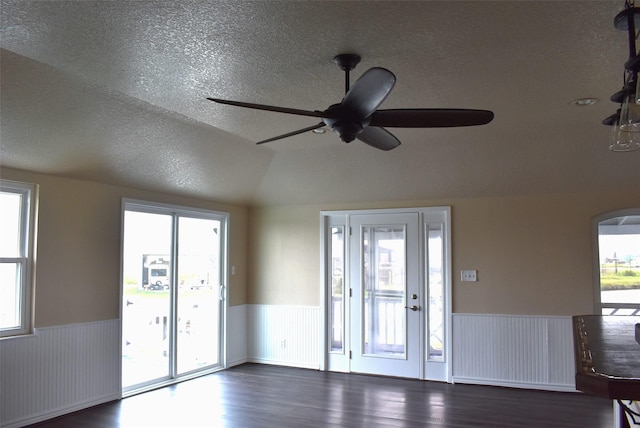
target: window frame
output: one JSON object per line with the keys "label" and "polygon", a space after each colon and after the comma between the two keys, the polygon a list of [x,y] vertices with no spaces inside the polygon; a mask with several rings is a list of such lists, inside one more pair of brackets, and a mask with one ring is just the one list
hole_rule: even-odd
{"label": "window frame", "polygon": [[38,196],[39,188],[36,184],[0,179],[0,192],[17,194],[21,196],[20,219],[19,223],[20,231],[20,254],[16,256],[7,256],[0,254],[0,263],[14,263],[21,266],[19,284],[19,301],[20,319],[19,326],[15,327],[0,328],[0,339],[33,334],[33,315],[35,279],[35,264],[37,228]]}
{"label": "window frame", "polygon": [[[601,315],[604,308],[613,308],[612,304],[603,304],[601,296],[600,257],[600,231],[599,227],[601,222],[611,219],[620,217],[631,216],[635,217],[640,216],[640,208],[629,208],[606,212],[598,215],[592,218],[592,255],[593,261],[592,263],[594,288],[593,286],[594,314]],[[619,304],[616,308],[638,309],[640,305],[633,303],[631,304]]]}

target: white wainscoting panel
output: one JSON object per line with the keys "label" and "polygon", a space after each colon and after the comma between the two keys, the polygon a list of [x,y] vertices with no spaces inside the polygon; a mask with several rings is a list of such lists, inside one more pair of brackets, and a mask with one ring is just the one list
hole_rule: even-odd
{"label": "white wainscoting panel", "polygon": [[573,351],[573,338],[571,317],[497,315],[453,314],[453,382],[471,383],[537,389],[564,391],[575,391],[575,365]]}
{"label": "white wainscoting panel", "polygon": [[114,320],[43,328],[36,330],[34,335],[23,337],[0,340],[0,427],[19,427],[91,406],[120,398],[120,356],[119,321]]}
{"label": "white wainscoting panel", "polygon": [[228,307],[227,314],[226,357],[227,367],[231,367],[237,365],[247,362],[247,305],[238,305]]}
{"label": "white wainscoting panel", "polygon": [[270,364],[283,365],[297,367],[319,369],[320,335],[320,307],[268,305],[247,305],[248,361]]}
{"label": "white wainscoting panel", "polygon": [[[16,428],[101,403],[120,398],[120,353],[119,320],[103,321],[37,329],[33,336],[0,340],[0,427]],[[566,391],[575,391],[571,317],[453,314],[453,382]],[[247,361],[316,369],[320,369],[320,307],[268,305],[239,305],[229,307],[227,331],[227,363],[230,367]]]}

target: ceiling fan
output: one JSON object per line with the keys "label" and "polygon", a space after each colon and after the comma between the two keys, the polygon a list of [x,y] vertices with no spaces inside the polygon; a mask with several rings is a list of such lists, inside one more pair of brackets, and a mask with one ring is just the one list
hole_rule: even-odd
{"label": "ceiling fan", "polygon": [[342,141],[348,143],[356,139],[380,150],[390,150],[402,144],[395,136],[384,128],[387,127],[420,128],[453,127],[483,125],[491,122],[494,116],[493,112],[486,110],[456,109],[393,109],[381,110],[377,109],[386,98],[394,86],[396,79],[394,74],[386,69],[378,67],[370,68],[350,87],[349,74],[361,60],[360,56],[353,54],[340,54],[333,59],[345,73],[345,96],[339,104],[334,104],[323,111],[312,111],[212,98],[207,99],[218,103],[254,109],[321,118],[321,122],[311,126],[257,142],[261,144],[293,136],[327,126],[337,133]]}

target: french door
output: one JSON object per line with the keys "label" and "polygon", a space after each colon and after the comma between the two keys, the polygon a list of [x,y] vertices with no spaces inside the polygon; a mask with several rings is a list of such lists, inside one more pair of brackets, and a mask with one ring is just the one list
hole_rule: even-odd
{"label": "french door", "polygon": [[223,366],[223,331],[226,266],[226,214],[169,206],[152,205],[135,201],[125,201],[123,210],[122,281],[122,388],[126,395],[217,369]]}
{"label": "french door", "polygon": [[350,302],[351,324],[351,371],[356,372],[415,378],[420,378],[420,349],[422,345],[420,330],[422,304],[419,274],[419,217],[417,213],[397,213],[373,215],[355,215],[350,217],[351,295]]}
{"label": "french door", "polygon": [[332,371],[355,372],[433,380],[450,381],[451,342],[450,337],[451,296],[450,233],[450,212],[448,207],[355,211],[327,211],[321,213],[323,272],[322,284],[325,344],[321,361],[321,367]]}

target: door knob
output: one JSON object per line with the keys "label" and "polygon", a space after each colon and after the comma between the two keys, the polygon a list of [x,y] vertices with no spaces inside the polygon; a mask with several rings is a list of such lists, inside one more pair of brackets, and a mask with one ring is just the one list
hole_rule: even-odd
{"label": "door knob", "polygon": [[408,306],[404,308],[409,309],[413,311],[417,311],[421,308],[420,307],[416,305],[413,305],[409,307],[410,306]]}

